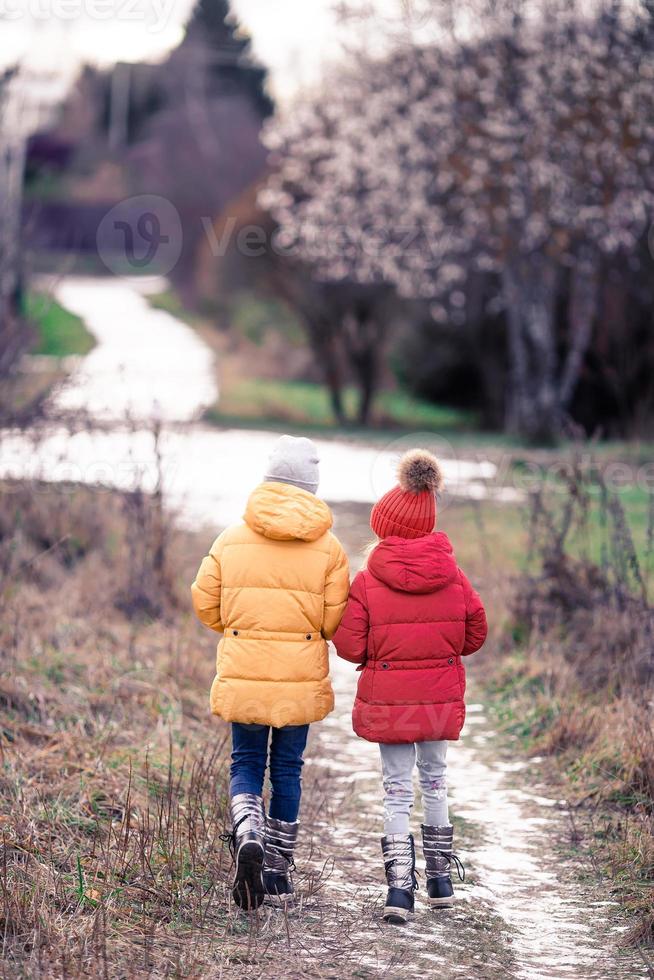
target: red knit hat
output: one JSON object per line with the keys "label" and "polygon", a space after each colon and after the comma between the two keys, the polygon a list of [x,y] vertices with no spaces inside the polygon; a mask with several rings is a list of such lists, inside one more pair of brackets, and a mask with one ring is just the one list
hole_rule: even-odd
{"label": "red knit hat", "polygon": [[405,453],[398,466],[398,485],[384,495],[374,506],[371,513],[370,526],[379,539],[394,535],[406,538],[417,538],[433,532],[436,521],[436,503],[435,494],[443,488],[443,477],[440,467],[435,457],[427,451],[416,449]]}

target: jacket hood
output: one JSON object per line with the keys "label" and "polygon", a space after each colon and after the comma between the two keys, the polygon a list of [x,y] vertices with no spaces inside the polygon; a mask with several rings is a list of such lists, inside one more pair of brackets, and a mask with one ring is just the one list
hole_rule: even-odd
{"label": "jacket hood", "polygon": [[244,516],[244,520],[251,529],[268,538],[278,540],[295,540],[315,541],[332,527],[332,515],[328,506],[310,492],[289,484],[273,482],[264,482],[257,487],[249,497]]}
{"label": "jacket hood", "polygon": [[437,591],[453,581],[457,574],[457,566],[452,547],[446,533],[436,532],[414,539],[407,539],[396,536],[385,538],[372,552],[368,561],[368,569],[376,577],[395,590],[412,593],[425,593]]}

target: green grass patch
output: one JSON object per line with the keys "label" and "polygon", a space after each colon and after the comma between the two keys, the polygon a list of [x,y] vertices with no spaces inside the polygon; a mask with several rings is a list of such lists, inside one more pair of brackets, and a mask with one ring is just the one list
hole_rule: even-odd
{"label": "green grass patch", "polygon": [[[206,420],[219,425],[247,424],[268,425],[284,423],[303,428],[334,431],[335,427],[327,388],[317,383],[284,380],[254,379],[226,383],[222,389],[219,403],[207,411]],[[459,430],[471,424],[471,417],[465,413],[424,402],[398,391],[385,391],[379,393],[375,401],[373,419],[374,425],[391,428],[405,428],[442,431]],[[350,418],[356,414],[357,394],[355,387],[347,387],[343,393],[345,409]]]}
{"label": "green grass patch", "polygon": [[[654,491],[651,462],[643,463],[637,448],[623,444],[614,446],[612,456],[606,447],[596,454],[595,449],[580,457],[584,506],[576,505],[574,517],[566,534],[565,550],[572,557],[603,567],[616,562],[616,557],[631,539],[642,577],[646,583],[654,577]],[[573,457],[570,451],[560,451],[558,455],[551,455],[538,462],[515,459],[508,470],[507,481],[517,488],[526,490],[543,489],[554,527],[561,527],[565,522],[565,513],[571,502],[571,491],[565,475]],[[630,568],[624,567],[625,577],[630,574]]]}
{"label": "green grass patch", "polygon": [[183,322],[191,326],[195,326],[203,320],[200,316],[188,310],[182,303],[177,293],[172,288],[159,293],[147,296],[147,302],[154,308],[168,313]]}
{"label": "green grass patch", "polygon": [[500,555],[502,570],[510,574],[527,570],[528,564],[526,507],[522,504],[491,501],[464,500],[446,497],[439,505],[438,518],[438,527],[451,537],[460,564],[465,568],[480,569],[491,568]]}
{"label": "green grass patch", "polygon": [[[511,574],[520,573],[536,573],[538,566],[538,554],[530,551],[529,538],[530,512],[529,503],[506,503],[489,500],[480,502],[451,499],[439,508],[439,526],[450,533],[457,546],[457,554],[464,567],[477,565],[481,556],[484,565],[491,566],[496,555],[501,555],[502,567]],[[612,562],[615,549],[616,522],[613,514],[604,514],[599,498],[591,504],[585,524],[581,527],[574,525],[567,536],[566,551],[571,557],[588,561],[601,566],[603,561]],[[641,574],[650,595],[654,589],[654,550],[650,520],[650,495],[640,487],[630,486],[616,494],[624,512],[625,522],[632,539]],[[525,639],[520,633],[520,624],[516,624],[513,639],[518,646]],[[565,503],[562,498],[560,506],[562,510]]]}
{"label": "green grass patch", "polygon": [[[651,494],[638,486],[631,485],[617,491],[616,496],[624,512],[627,527],[632,539],[634,548],[644,580],[648,583],[654,571],[654,558],[652,537]],[[614,540],[619,531],[614,513],[605,514],[599,499],[592,502],[586,525],[571,532],[568,550],[573,556],[577,556],[599,565],[607,562],[615,549]]]}
{"label": "green grass patch", "polygon": [[61,358],[71,355],[86,355],[95,345],[95,339],[86,328],[82,319],[71,313],[46,294],[39,292],[29,292],[25,304],[25,315],[37,330],[37,342],[31,353]]}
{"label": "green grass patch", "polygon": [[286,304],[272,297],[249,292],[239,292],[228,303],[225,314],[230,329],[257,345],[262,345],[268,334],[272,331],[282,336],[291,347],[303,346],[307,343],[305,333],[298,318]]}

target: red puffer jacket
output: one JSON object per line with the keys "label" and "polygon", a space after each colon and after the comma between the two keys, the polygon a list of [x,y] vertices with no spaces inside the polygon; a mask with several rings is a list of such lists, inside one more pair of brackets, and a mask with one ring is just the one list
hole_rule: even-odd
{"label": "red puffer jacket", "polygon": [[368,567],[357,574],[352,585],[346,611],[333,640],[340,657],[362,666],[353,713],[354,732],[371,742],[396,743],[459,738],[465,716],[465,672],[460,656],[476,652],[486,640],[487,626],[483,603],[457,564],[448,538],[442,531],[414,539],[387,537],[376,547],[369,558]]}

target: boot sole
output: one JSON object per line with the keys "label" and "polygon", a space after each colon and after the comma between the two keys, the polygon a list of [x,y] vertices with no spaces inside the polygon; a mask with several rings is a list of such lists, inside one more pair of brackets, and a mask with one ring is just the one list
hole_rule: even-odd
{"label": "boot sole", "polygon": [[290,908],[295,904],[295,896],[293,893],[287,894],[275,894],[268,892],[265,895],[265,904],[279,909]]}
{"label": "boot sole", "polygon": [[442,898],[428,898],[428,903],[431,908],[451,908],[454,906],[456,899],[453,897],[446,897]]}
{"label": "boot sole", "polygon": [[406,909],[397,908],[397,907],[386,906],[383,911],[383,920],[393,924],[406,924],[410,915],[414,914]]}
{"label": "boot sole", "polygon": [[250,911],[260,907],[264,900],[265,896],[263,877],[264,848],[254,840],[243,844],[239,850],[237,858],[236,874],[232,891],[234,902],[239,908]]}

